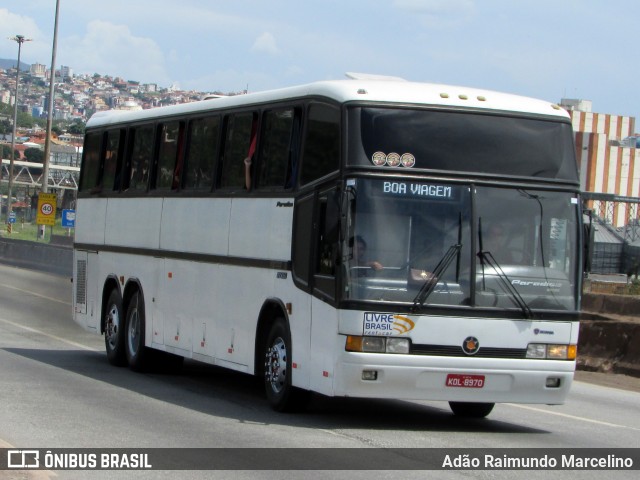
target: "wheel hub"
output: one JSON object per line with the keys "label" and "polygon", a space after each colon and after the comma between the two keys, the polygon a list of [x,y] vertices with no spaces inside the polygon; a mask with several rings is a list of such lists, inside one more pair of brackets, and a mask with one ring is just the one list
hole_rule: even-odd
{"label": "wheel hub", "polygon": [[115,348],[117,344],[117,339],[118,333],[120,326],[120,319],[118,310],[116,306],[112,305],[106,316],[105,327],[105,334],[107,338],[110,348]]}
{"label": "wheel hub", "polygon": [[270,383],[274,392],[279,393],[285,386],[287,367],[287,357],[286,346],[283,339],[279,337],[273,342],[273,345],[267,350],[265,362],[265,378],[266,382]]}

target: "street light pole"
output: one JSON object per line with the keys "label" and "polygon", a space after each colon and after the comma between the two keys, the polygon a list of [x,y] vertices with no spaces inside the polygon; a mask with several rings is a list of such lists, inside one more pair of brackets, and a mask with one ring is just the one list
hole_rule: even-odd
{"label": "street light pole", "polygon": [[[41,193],[48,193],[49,165],[50,149],[52,126],[53,112],[53,108],[55,100],[55,69],[57,45],[58,24],[60,0],[56,0],[56,5],[54,27],[54,31],[52,51],[52,57],[50,69],[50,83],[47,121],[44,152]],[[45,230],[45,225],[41,225],[38,231],[38,238],[44,238]]]}
{"label": "street light pole", "polygon": [[21,47],[24,42],[32,40],[28,39],[21,35],[16,35],[16,36],[8,39],[18,42],[18,53],[15,94],[14,101],[14,109],[13,124],[9,173],[8,194],[7,217],[7,223],[9,223],[9,217],[12,211],[12,197],[13,177],[13,173],[15,150],[15,144],[17,128],[18,96],[20,72]]}

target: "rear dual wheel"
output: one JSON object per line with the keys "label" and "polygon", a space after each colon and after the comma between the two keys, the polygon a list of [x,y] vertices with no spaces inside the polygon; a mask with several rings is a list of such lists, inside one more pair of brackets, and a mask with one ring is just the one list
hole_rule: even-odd
{"label": "rear dual wheel", "polygon": [[128,304],[126,315],[125,334],[125,349],[127,362],[132,370],[139,371],[145,370],[148,365],[149,352],[145,344],[145,318],[144,303],[142,297],[138,291],[131,298]]}
{"label": "rear dual wheel", "polygon": [[122,299],[118,289],[113,289],[110,294],[106,305],[104,326],[105,346],[108,361],[113,365],[118,366],[123,366],[127,365],[127,359],[125,349],[125,318],[123,312]]}

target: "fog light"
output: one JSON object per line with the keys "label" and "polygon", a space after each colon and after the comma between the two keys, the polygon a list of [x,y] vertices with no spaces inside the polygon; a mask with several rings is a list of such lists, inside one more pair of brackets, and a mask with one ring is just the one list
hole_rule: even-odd
{"label": "fog light", "polygon": [[561,379],[557,377],[548,377],[546,380],[546,387],[549,388],[559,388],[561,383]]}
{"label": "fog light", "polygon": [[379,373],[375,370],[363,370],[362,373],[362,380],[369,381],[373,381],[377,380],[378,374]]}

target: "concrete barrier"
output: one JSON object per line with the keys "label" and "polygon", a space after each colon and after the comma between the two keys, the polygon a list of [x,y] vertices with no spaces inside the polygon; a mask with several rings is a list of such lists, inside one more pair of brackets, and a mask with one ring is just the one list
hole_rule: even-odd
{"label": "concrete barrier", "polygon": [[627,295],[595,294],[583,294],[582,305],[583,312],[579,338],[578,353],[578,368],[593,371],[619,373],[640,377],[640,297]]}
{"label": "concrete barrier", "polygon": [[73,265],[73,250],[71,245],[55,245],[37,242],[0,238],[0,258],[3,263],[10,265],[26,268],[30,268],[47,272],[62,276],[71,277]]}
{"label": "concrete barrier", "polygon": [[578,350],[578,369],[610,373],[618,373],[640,377],[640,321],[624,321],[604,318],[599,320],[587,319],[581,321]]}

